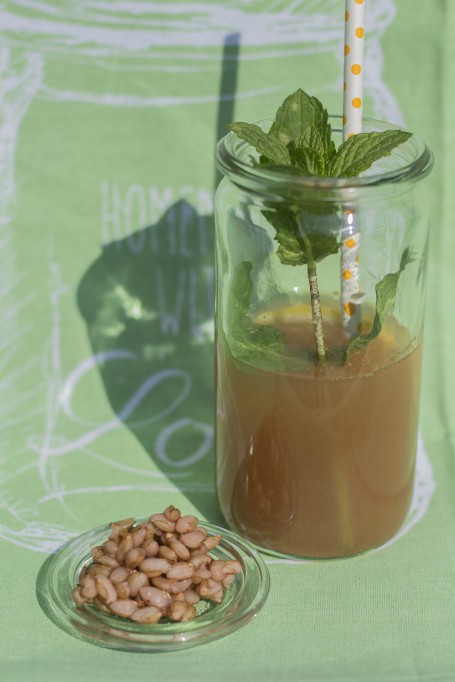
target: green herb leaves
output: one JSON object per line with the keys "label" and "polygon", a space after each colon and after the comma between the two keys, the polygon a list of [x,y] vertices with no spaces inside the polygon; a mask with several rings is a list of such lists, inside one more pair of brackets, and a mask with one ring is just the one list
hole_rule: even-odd
{"label": "green herb leaves", "polygon": [[376,161],[383,157],[388,156],[395,147],[403,143],[411,137],[412,133],[399,130],[390,130],[382,132],[360,133],[346,140],[339,148],[329,170],[330,177],[349,177],[356,176],[360,173],[366,170]]}
{"label": "green herb leaves", "polygon": [[387,274],[375,287],[376,293],[376,312],[370,332],[366,335],[361,335],[354,339],[349,345],[346,351],[346,359],[364,348],[379,335],[384,319],[393,312],[395,307],[399,281],[400,277],[406,266],[414,261],[409,249],[407,247],[402,254],[399,270],[394,273]]}
{"label": "green herb leaves", "polygon": [[316,155],[324,160],[324,165],[335,155],[335,146],[331,139],[331,127],[328,121],[328,112],[317,98],[310,96],[300,88],[286,98],[276,113],[275,120],[269,131],[269,135],[275,137],[287,146],[291,143],[297,148],[312,149]]}
{"label": "green herb leaves", "polygon": [[283,265],[312,265],[330,255],[338,252],[340,246],[336,232],[332,233],[318,229],[315,217],[311,221],[309,218],[305,221],[291,210],[281,208],[278,206],[275,211],[263,211],[263,214],[275,229],[275,238],[279,245],[276,253]]}
{"label": "green herb leaves", "polygon": [[[283,101],[268,132],[263,131],[259,126],[242,122],[234,123],[229,127],[242,139],[255,148],[259,155],[259,163],[278,175],[289,176],[338,178],[359,176],[381,158],[389,155],[396,147],[409,139],[411,133],[399,130],[388,130],[381,132],[360,133],[343,142],[337,149],[332,138],[332,131],[327,111],[318,99],[298,89]],[[339,251],[344,222],[343,207],[334,199],[319,200],[318,189],[306,182],[303,201],[299,186],[290,201],[285,189],[278,199],[270,197],[261,212],[274,229],[278,245],[276,254],[282,264],[296,266],[307,265],[310,295],[318,361],[322,366],[326,360],[316,264]],[[398,272],[386,275],[376,286],[376,312],[370,332],[353,340],[345,351],[345,359],[364,348],[379,335],[384,320],[394,309],[400,275],[412,260],[406,248]],[[270,328],[260,329],[249,324],[237,339],[237,344],[249,347],[248,355],[260,353],[265,358],[265,346],[270,342],[270,353],[274,354],[283,342],[278,329]],[[239,321],[247,315],[249,299],[252,291],[251,265],[244,263],[238,274],[233,293],[240,300]]]}
{"label": "green herb leaves", "polygon": [[230,296],[229,345],[234,360],[238,360],[248,363],[253,361],[256,366],[269,366],[272,357],[276,366],[283,354],[284,344],[282,331],[272,326],[254,325],[250,316],[251,299],[253,292],[253,283],[251,275],[252,266],[250,262],[244,261],[238,267],[235,272]]}
{"label": "green herb leaves", "polygon": [[263,132],[257,125],[240,122],[229,125],[230,127],[241,139],[243,139],[256,149],[263,157],[267,158],[268,162],[280,165],[285,165],[291,163],[287,147],[278,139]]}
{"label": "green herb leaves", "polygon": [[299,89],[285,99],[277,111],[275,119],[268,133],[264,133],[257,125],[240,122],[231,124],[230,127],[236,134],[254,147],[260,155],[260,162],[264,165],[274,165],[291,166],[300,169],[304,175],[324,175],[336,153],[335,146],[331,138],[331,127],[328,121],[328,112],[317,99],[306,94],[303,90]]}
{"label": "green herb leaves", "polygon": [[319,100],[299,89],[286,98],[278,109],[270,130],[266,134],[258,125],[241,122],[231,124],[230,129],[256,149],[260,156],[260,161],[262,165],[294,166],[303,176],[336,177],[354,177],[367,170],[374,162],[387,155],[396,147],[409,139],[411,133],[399,130],[389,130],[381,132],[360,133],[346,140],[337,150],[332,139],[332,129],[328,119],[328,113]]}

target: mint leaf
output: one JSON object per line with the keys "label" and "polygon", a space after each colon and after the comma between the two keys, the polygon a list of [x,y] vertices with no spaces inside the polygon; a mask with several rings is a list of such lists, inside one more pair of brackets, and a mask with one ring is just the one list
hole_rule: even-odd
{"label": "mint leaf", "polygon": [[251,262],[243,261],[235,272],[230,296],[229,341],[229,347],[233,358],[245,362],[253,362],[257,366],[270,364],[271,359],[275,365],[280,360],[278,356],[283,355],[284,349],[284,335],[277,327],[262,325],[255,325],[252,321],[250,314],[251,297],[253,292],[253,283],[251,275],[252,267]]}
{"label": "mint leaf", "polygon": [[268,220],[275,230],[275,238],[279,245],[277,250],[277,254],[282,264],[295,266],[306,264],[306,253],[302,242],[297,235],[297,225],[295,215],[290,211],[281,209],[277,212],[271,211],[263,211],[264,217]]}
{"label": "mint leaf", "polygon": [[280,140],[283,144],[287,145],[292,141],[297,147],[303,134],[308,127],[314,125],[319,117],[317,107],[310,96],[302,90],[299,89],[286,98],[277,110],[274,121],[269,131],[269,134]]}
{"label": "mint leaf", "polygon": [[331,139],[331,127],[328,121],[328,113],[324,108],[319,125],[319,129],[314,126],[309,126],[304,132],[299,142],[299,146],[308,147],[314,150],[321,159],[321,170],[320,175],[326,175],[326,168],[334,157],[336,153],[336,148]]}
{"label": "mint leaf", "polygon": [[301,141],[307,130],[312,128],[316,130],[322,142],[325,162],[329,162],[335,155],[336,149],[331,137],[331,126],[328,120],[328,112],[317,98],[310,96],[300,88],[286,98],[278,109],[273,123],[268,134],[274,136],[287,146],[292,141],[296,148],[303,146],[314,146],[306,140]]}
{"label": "mint leaf", "polygon": [[306,129],[313,126],[319,129],[322,123],[324,109],[319,101],[315,98],[310,96],[300,88],[286,98],[277,110],[274,122],[268,133],[273,135],[286,145],[292,140],[297,147]]}
{"label": "mint leaf", "polygon": [[378,336],[381,330],[384,319],[393,312],[396,304],[396,298],[400,276],[408,264],[414,261],[409,248],[406,248],[402,255],[399,270],[394,273],[386,274],[382,280],[375,286],[376,294],[376,311],[371,330],[367,335],[360,335],[351,342],[347,348],[345,360],[349,359],[353,354],[362,350]]}
{"label": "mint leaf", "polygon": [[322,158],[324,158],[325,152],[325,148],[323,140],[319,131],[315,126],[308,126],[305,130],[299,141],[299,147],[308,148],[313,150]]}
{"label": "mint leaf", "polygon": [[290,158],[287,146],[275,138],[263,132],[259,126],[242,122],[230,124],[230,129],[234,131],[238,136],[249,144],[256,148],[259,154],[265,157],[270,161],[276,164],[283,165],[290,165]]}
{"label": "mint leaf", "polygon": [[292,211],[277,207],[277,211],[263,211],[263,215],[275,229],[275,238],[279,245],[276,253],[282,264],[295,266],[308,264],[309,257],[307,245],[305,239],[309,242],[311,250],[310,261],[319,262],[328,256],[337,253],[340,246],[336,233],[322,233],[317,228],[317,223],[303,226]]}
{"label": "mint leaf", "polygon": [[325,151],[323,142],[320,134],[314,126],[310,126],[306,128],[299,141],[299,144],[296,148],[294,141],[289,141],[288,146],[289,152],[292,164],[304,170],[305,174],[313,176],[319,176],[324,175],[326,163]]}
{"label": "mint leaf", "polygon": [[290,149],[290,157],[293,164],[303,169],[306,175],[315,176],[320,176],[324,174],[325,164],[324,157],[315,150],[309,147],[299,147],[295,149]]}
{"label": "mint leaf", "polygon": [[340,146],[328,169],[328,175],[332,177],[353,177],[366,170],[376,161],[383,157],[388,156],[395,147],[403,143],[411,137],[412,133],[399,130],[389,130],[381,132],[360,133],[351,137]]}
{"label": "mint leaf", "polygon": [[328,121],[328,113],[326,109],[324,109],[324,114],[321,121],[320,128],[320,132],[322,141],[324,146],[326,166],[328,166],[336,154],[336,148],[335,144],[332,139],[332,130],[331,125]]}

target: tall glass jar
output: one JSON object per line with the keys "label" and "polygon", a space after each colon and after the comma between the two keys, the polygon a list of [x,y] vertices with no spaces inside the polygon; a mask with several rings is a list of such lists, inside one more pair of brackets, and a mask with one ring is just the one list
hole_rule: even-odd
{"label": "tall glass jar", "polygon": [[[419,183],[432,170],[432,153],[414,136],[358,178],[304,178],[291,169],[285,173],[250,163],[256,152],[231,132],[217,146],[217,165],[224,175],[216,194],[216,480],[219,503],[228,524],[261,548],[282,554],[303,557],[333,557],[351,555],[378,546],[392,537],[404,522],[412,496],[417,437],[429,218],[429,207]],[[364,124],[365,131],[392,129],[390,124],[367,119]],[[333,130],[341,142],[340,119],[332,117]]]}

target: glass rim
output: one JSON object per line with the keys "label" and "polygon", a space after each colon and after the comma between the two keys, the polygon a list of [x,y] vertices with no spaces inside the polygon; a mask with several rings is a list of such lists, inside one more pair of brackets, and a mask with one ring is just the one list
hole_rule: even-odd
{"label": "glass rim", "polygon": [[[427,176],[432,169],[434,161],[433,154],[424,142],[414,135],[393,151],[390,156],[398,162],[395,168],[352,177],[334,178],[319,176],[306,176],[298,174],[290,168],[289,172],[272,170],[264,166],[254,166],[243,159],[255,149],[231,131],[217,143],[215,156],[218,169],[236,184],[262,193],[284,184],[292,191],[317,191],[321,193],[346,193],[409,182],[415,182]],[[403,128],[391,123],[371,118],[363,118],[363,132],[391,130],[402,130]],[[334,133],[342,133],[342,115],[328,115]],[[265,129],[271,125],[272,119],[265,119],[255,124]]]}

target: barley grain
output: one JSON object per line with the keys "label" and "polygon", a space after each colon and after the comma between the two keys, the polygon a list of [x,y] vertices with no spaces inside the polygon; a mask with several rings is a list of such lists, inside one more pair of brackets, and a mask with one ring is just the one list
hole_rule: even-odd
{"label": "barley grain", "polygon": [[81,606],[87,603],[87,598],[83,597],[83,596],[79,587],[74,587],[71,593],[73,599],[76,604],[76,605]]}
{"label": "barley grain", "polygon": [[203,554],[199,554],[195,552],[196,553],[191,553],[191,557],[190,558],[191,562],[196,567],[194,568],[198,568],[202,566],[208,566],[211,562],[212,560],[210,556],[205,553]]}
{"label": "barley grain", "polygon": [[102,546],[102,548],[105,554],[111,555],[115,556],[118,549],[118,544],[112,540],[107,540]]}
{"label": "barley grain", "polygon": [[183,592],[188,589],[192,586],[192,578],[182,580],[173,582],[170,589],[171,593],[176,594]]}
{"label": "barley grain", "polygon": [[104,612],[109,614],[111,613],[109,608],[108,607],[100,598],[96,597],[93,601],[93,604],[100,610]]}
{"label": "barley grain", "polygon": [[212,550],[219,545],[219,544],[221,540],[221,535],[215,535],[217,536],[213,536],[207,537],[201,547],[204,547],[204,551],[207,552]]}
{"label": "barley grain", "polygon": [[166,572],[166,578],[171,579],[182,580],[187,578],[191,578],[194,572],[194,566],[192,563],[184,562],[176,562],[174,565],[170,566]]}
{"label": "barley grain", "polygon": [[119,567],[114,569],[110,575],[109,577],[111,582],[114,584],[125,581],[130,573],[130,572],[127,568],[123,566],[119,566]]}
{"label": "barley grain", "polygon": [[175,528],[175,522],[168,520],[164,514],[155,514],[150,517],[151,522],[160,530],[164,532],[173,532]]}
{"label": "barley grain", "polygon": [[169,547],[165,545],[161,545],[159,548],[158,556],[167,560],[171,563],[173,563],[177,561],[177,556],[175,552]]}
{"label": "barley grain", "polygon": [[184,615],[188,606],[185,601],[179,600],[174,600],[171,604],[168,610],[168,615],[169,619],[176,621],[180,621]]}
{"label": "barley grain", "polygon": [[108,567],[100,564],[95,563],[90,566],[88,570],[88,574],[93,577],[95,577],[99,575],[103,575],[109,578],[111,571],[112,570]]}
{"label": "barley grain", "polygon": [[80,587],[81,594],[84,598],[91,599],[95,598],[97,594],[97,589],[95,581],[93,577],[86,575],[81,582],[81,589]]}
{"label": "barley grain", "polygon": [[133,613],[137,610],[137,604],[134,600],[126,599],[121,599],[110,603],[109,607],[112,612],[116,615],[126,618],[130,618]]}
{"label": "barley grain", "polygon": [[144,552],[146,557],[154,557],[158,555],[159,549],[160,546],[156,540],[152,539],[148,540],[146,540],[143,545]]}
{"label": "barley grain", "polygon": [[156,557],[158,558],[147,558],[143,560],[139,566],[140,570],[144,573],[150,578],[156,577],[160,575],[165,574],[170,568],[170,563],[165,559]]}
{"label": "barley grain", "polygon": [[159,576],[151,579],[152,585],[164,591],[172,592],[172,588],[176,581],[172,580],[169,580],[163,576]]}
{"label": "barley grain", "polygon": [[170,547],[174,552],[179,560],[180,559],[187,562],[190,558],[190,552],[187,546],[182,542],[176,539],[172,539],[169,544]]}
{"label": "barley grain", "polygon": [[181,619],[180,618],[181,622],[186,622],[195,618],[197,614],[195,607],[191,604],[187,604],[186,610],[185,611]]}
{"label": "barley grain", "polygon": [[148,584],[148,578],[146,574],[141,571],[135,571],[129,575],[127,581],[130,587],[130,596],[135,597],[139,592],[140,588]]}
{"label": "barley grain", "polygon": [[183,544],[187,547],[191,549],[196,549],[204,542],[205,538],[204,534],[198,529],[196,530],[187,532],[181,535],[181,540]]}
{"label": "barley grain", "polygon": [[176,508],[172,505],[169,505],[164,511],[164,515],[168,520],[173,522],[175,523],[179,519],[181,515],[180,510]]}
{"label": "barley grain", "polygon": [[183,595],[185,602],[192,605],[196,604],[200,601],[200,597],[194,589],[188,588],[190,589],[186,589]]}
{"label": "barley grain", "polygon": [[136,548],[141,546],[145,539],[146,538],[147,530],[144,526],[141,526],[132,532],[133,544]]}
{"label": "barley grain", "polygon": [[131,530],[134,525],[135,519],[131,517],[128,517],[128,518],[115,522],[115,524],[121,527],[125,528],[129,531]]}
{"label": "barley grain", "polygon": [[113,601],[117,600],[117,593],[113,585],[107,577],[102,575],[100,575],[95,578],[95,582],[98,595],[100,599],[104,602],[108,604]]}
{"label": "barley grain", "polygon": [[93,562],[96,563],[98,562],[98,559],[105,556],[104,553],[103,549],[100,547],[95,547],[91,549],[91,554]]}
{"label": "barley grain", "polygon": [[149,607],[140,608],[133,612],[130,617],[134,622],[145,624],[153,624],[158,622],[162,616],[162,614],[160,610],[154,606],[147,606]]}
{"label": "barley grain", "polygon": [[119,567],[119,563],[116,559],[109,555],[103,555],[98,558],[97,560],[97,564],[105,566],[111,569],[111,570],[116,568]]}
{"label": "barley grain", "polygon": [[198,523],[198,519],[191,515],[180,516],[180,519],[176,522],[175,527],[178,533],[186,533],[194,530]]}
{"label": "barley grain", "polygon": [[128,599],[131,595],[131,589],[130,584],[126,581],[122,582],[120,582],[115,584],[114,586],[119,600],[126,599]]}
{"label": "barley grain", "polygon": [[124,560],[125,556],[134,546],[133,537],[129,532],[120,542],[118,547],[117,554],[117,559],[121,564]]}
{"label": "barley grain", "polygon": [[231,587],[235,580],[235,574],[227,574],[229,575],[225,575],[222,581],[223,586],[229,591]]}
{"label": "barley grain", "polygon": [[149,605],[155,606],[163,611],[170,605],[171,601],[171,597],[169,593],[152,586],[145,586],[140,589],[140,595],[143,600]]}
{"label": "barley grain", "polygon": [[135,548],[131,549],[125,554],[124,561],[127,568],[132,569],[138,567],[145,558],[145,551],[141,548]]}

